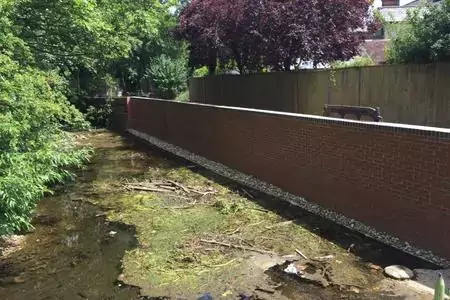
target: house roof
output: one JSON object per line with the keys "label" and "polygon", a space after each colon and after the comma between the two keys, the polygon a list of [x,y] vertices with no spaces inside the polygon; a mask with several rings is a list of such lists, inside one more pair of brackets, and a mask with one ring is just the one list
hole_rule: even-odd
{"label": "house roof", "polygon": [[422,0],[417,0],[413,1],[404,5],[400,6],[403,7],[416,7],[424,1]]}
{"label": "house roof", "polygon": [[420,4],[425,2],[436,3],[443,1],[441,0],[416,0],[401,6],[402,7],[416,7],[420,5]]}
{"label": "house roof", "polygon": [[416,0],[401,6],[397,7],[388,6],[390,7],[380,7],[379,10],[384,19],[389,22],[401,22],[407,19],[407,11],[412,8],[417,7],[422,3],[426,2],[437,3],[441,1],[442,0]]}
{"label": "house roof", "polygon": [[407,17],[407,12],[410,7],[382,7],[381,9],[380,7],[380,12],[383,18],[388,22],[400,22],[404,21]]}

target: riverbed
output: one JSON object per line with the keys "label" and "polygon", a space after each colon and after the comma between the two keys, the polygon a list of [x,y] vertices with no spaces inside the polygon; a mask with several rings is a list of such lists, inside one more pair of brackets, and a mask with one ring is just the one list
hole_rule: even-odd
{"label": "riverbed", "polygon": [[[35,229],[26,235],[9,237],[0,258],[0,299],[135,299],[164,297],[176,299],[194,299],[208,292],[216,299],[238,299],[245,296],[251,299],[421,299],[419,293],[413,298],[383,287],[388,286],[382,268],[391,264],[402,264],[412,268],[434,268],[427,263],[369,239],[268,196],[249,189],[197,166],[132,139],[123,137],[107,131],[98,131],[79,135],[80,143],[92,146],[96,153],[84,170],[77,171],[78,177],[73,183],[57,188],[53,196],[48,196],[39,203],[33,222]],[[321,269],[324,277],[308,280],[287,274],[283,271],[290,260],[296,261],[299,269],[319,273],[316,269]]]}

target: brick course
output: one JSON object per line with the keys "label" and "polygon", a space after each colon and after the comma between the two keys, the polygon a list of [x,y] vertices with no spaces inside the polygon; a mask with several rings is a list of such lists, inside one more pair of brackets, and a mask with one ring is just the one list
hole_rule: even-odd
{"label": "brick course", "polygon": [[303,115],[180,103],[165,101],[133,98],[128,101],[128,128],[137,130],[260,179],[330,209],[407,241],[416,246],[433,251],[437,254],[450,259],[450,170],[450,130],[433,128],[379,123],[365,123]]}

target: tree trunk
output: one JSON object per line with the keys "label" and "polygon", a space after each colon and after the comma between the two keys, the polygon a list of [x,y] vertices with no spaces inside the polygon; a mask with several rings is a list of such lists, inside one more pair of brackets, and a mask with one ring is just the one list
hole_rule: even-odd
{"label": "tree trunk", "polygon": [[244,70],[244,66],[241,55],[240,54],[237,47],[233,47],[233,53],[234,59],[238,68],[240,75],[242,75]]}
{"label": "tree trunk", "polygon": [[290,68],[291,64],[290,60],[286,59],[288,60],[285,60],[283,64],[284,70],[285,71],[290,71]]}
{"label": "tree trunk", "polygon": [[244,67],[242,63],[240,61],[236,61],[240,76],[241,75],[242,75],[244,71]]}
{"label": "tree trunk", "polygon": [[208,67],[208,71],[209,71],[208,75],[215,75],[216,73],[217,63],[212,63],[207,66]]}

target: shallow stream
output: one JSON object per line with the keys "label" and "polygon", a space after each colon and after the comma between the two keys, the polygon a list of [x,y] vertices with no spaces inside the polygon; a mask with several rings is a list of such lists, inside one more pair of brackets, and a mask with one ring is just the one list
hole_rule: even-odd
{"label": "shallow stream", "polygon": [[[12,238],[0,258],[0,300],[43,299],[106,299],[129,300],[140,299],[140,288],[125,285],[117,280],[123,272],[122,259],[127,251],[139,247],[135,227],[107,220],[108,207],[101,208],[92,204],[98,202],[110,203],[118,194],[106,188],[95,190],[93,181],[106,183],[124,179],[142,176],[150,168],[154,168],[155,158],[161,159],[165,155],[155,150],[151,151],[113,134],[101,132],[85,135],[86,143],[91,143],[95,149],[94,158],[85,170],[79,172],[79,176],[75,182],[64,187],[58,188],[54,196],[48,196],[39,203],[34,220],[34,231],[25,235]],[[356,270],[364,269],[365,265],[373,259],[379,265],[397,262],[408,264],[412,267],[426,267],[427,264],[384,246],[351,233],[347,230],[303,213],[294,214],[291,208],[284,209],[282,204],[266,204],[265,209],[274,211],[286,218],[299,218],[302,227],[314,229],[319,236],[332,240],[341,247],[354,247],[355,258],[348,258]],[[342,292],[335,288],[327,289],[304,283],[287,282],[281,290],[281,294],[288,299],[382,299],[371,292],[365,295]],[[367,277],[369,281],[375,281],[383,276],[377,271]],[[286,279],[274,274],[268,274],[276,281],[285,281]],[[185,163],[177,161],[172,164],[179,165]],[[218,299],[231,299],[221,295]],[[199,295],[207,291],[198,290]],[[177,160],[169,156],[168,160]],[[268,294],[266,299],[273,299]],[[347,255],[344,249],[342,256]],[[232,182],[230,189],[234,188]]]}

